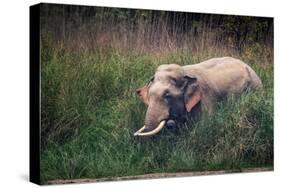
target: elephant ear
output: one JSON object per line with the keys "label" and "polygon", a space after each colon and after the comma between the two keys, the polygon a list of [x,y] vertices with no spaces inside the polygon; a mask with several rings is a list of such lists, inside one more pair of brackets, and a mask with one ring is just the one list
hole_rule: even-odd
{"label": "elephant ear", "polygon": [[146,86],[148,85],[144,86],[140,88],[139,87],[136,91],[138,95],[142,98],[144,103],[145,103],[147,106],[149,102],[148,99],[148,86]]}
{"label": "elephant ear", "polygon": [[199,87],[199,85],[197,81],[197,78],[188,76],[185,76],[185,78],[187,81],[186,87],[185,100],[185,106],[187,111],[189,112],[200,102],[202,97],[201,98],[201,93]]}

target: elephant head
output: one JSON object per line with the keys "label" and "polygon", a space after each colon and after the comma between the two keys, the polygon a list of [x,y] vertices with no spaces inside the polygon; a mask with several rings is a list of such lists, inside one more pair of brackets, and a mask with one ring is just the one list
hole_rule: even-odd
{"label": "elephant head", "polygon": [[186,74],[184,70],[181,66],[174,64],[170,64],[166,65],[160,65],[157,69],[153,77],[148,84],[141,88],[137,89],[137,93],[142,99],[147,106],[147,110],[143,127],[133,134],[136,136],[148,136],[153,135],[159,132],[165,125],[169,126],[173,126],[177,122],[182,122],[186,121],[187,114],[200,102],[201,98],[200,88],[196,77]]}

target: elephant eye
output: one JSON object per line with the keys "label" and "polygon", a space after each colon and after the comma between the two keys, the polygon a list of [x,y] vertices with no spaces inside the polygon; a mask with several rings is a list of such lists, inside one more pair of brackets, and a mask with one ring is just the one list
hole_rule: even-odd
{"label": "elephant eye", "polygon": [[166,100],[171,100],[172,98],[171,94],[169,92],[165,92],[164,97]]}

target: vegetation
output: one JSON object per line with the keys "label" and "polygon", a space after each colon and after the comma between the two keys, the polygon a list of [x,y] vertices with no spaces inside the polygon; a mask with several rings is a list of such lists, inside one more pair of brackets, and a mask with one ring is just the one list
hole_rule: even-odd
{"label": "vegetation", "polygon": [[[41,24],[41,99],[42,103],[41,114],[41,176],[43,183],[52,179],[95,178],[134,175],[157,172],[174,172],[225,169],[236,170],[247,167],[273,166],[273,72],[272,19],[247,17],[153,11],[54,5],[42,5]],[[240,96],[229,96],[227,100],[218,104],[214,114],[208,116],[204,114],[196,121],[175,131],[163,130],[156,136],[149,138],[133,138],[133,133],[142,126],[146,108],[135,93],[135,89],[145,84],[153,74],[158,65],[166,63],[175,63],[183,65],[198,63],[206,59],[220,56],[231,56],[241,59],[252,67],[260,77],[264,87],[262,91],[248,92]],[[51,20],[55,22],[50,26]]]}

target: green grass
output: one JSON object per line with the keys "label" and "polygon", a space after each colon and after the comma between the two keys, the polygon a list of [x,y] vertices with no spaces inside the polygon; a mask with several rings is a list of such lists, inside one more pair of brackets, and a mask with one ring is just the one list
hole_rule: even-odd
{"label": "green grass", "polygon": [[135,89],[143,85],[150,79],[158,65],[165,63],[192,64],[208,58],[227,55],[209,52],[205,54],[201,53],[194,54],[189,51],[180,51],[160,55],[135,53],[121,54],[110,50],[100,53],[88,50],[82,51],[73,51],[65,49],[63,45],[57,46],[43,46],[41,50],[42,115],[41,122],[42,140],[41,157],[41,179],[43,184],[52,179],[95,178],[134,175],[157,172],[171,172],[224,169],[238,170],[247,167],[273,166],[273,65],[252,54],[243,54],[239,57],[249,63],[261,78],[264,86],[263,91],[245,93],[240,97],[231,96],[225,101],[217,105],[215,113],[210,116],[203,115],[198,121],[193,122],[192,128],[182,127],[176,134],[164,129],[158,136],[150,138],[139,138],[133,137],[133,133],[142,126],[146,109],[144,105],[135,93]]}

